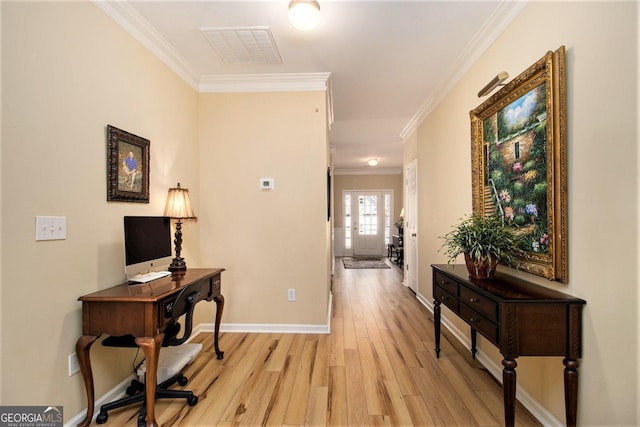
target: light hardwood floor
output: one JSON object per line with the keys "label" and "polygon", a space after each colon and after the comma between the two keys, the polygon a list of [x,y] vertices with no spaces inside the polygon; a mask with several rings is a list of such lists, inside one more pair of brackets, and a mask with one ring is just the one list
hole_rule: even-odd
{"label": "light hardwood floor", "polygon": [[[193,390],[199,397],[199,403],[191,408],[183,401],[159,400],[156,404],[156,417],[161,426],[299,426],[303,425],[328,426],[498,426],[503,425],[502,387],[454,341],[443,331],[441,358],[435,359],[432,315],[402,283],[401,270],[393,266],[389,269],[345,270],[340,259],[336,259],[336,272],[333,285],[333,306],[330,335],[290,334],[221,333],[220,346],[225,353],[224,360],[217,360],[212,349],[212,333],[200,334],[193,341],[203,343],[204,350],[185,372],[190,382],[183,388]],[[111,412],[105,426],[136,426],[136,414],[134,407]],[[515,424],[523,426],[541,425],[518,403]]]}

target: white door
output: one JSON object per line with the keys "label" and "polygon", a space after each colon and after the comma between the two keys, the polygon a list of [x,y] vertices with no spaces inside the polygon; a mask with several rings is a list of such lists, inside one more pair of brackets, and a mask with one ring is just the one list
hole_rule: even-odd
{"label": "white door", "polygon": [[383,196],[382,192],[355,192],[354,195],[355,206],[351,206],[355,211],[353,226],[353,250],[354,256],[379,256],[383,255],[384,241],[383,223],[384,217],[384,211]]}
{"label": "white door", "polygon": [[404,236],[406,279],[408,285],[414,292],[418,293],[418,273],[417,214],[417,203],[418,199],[417,186],[417,160],[413,160],[407,167],[406,172],[405,229]]}

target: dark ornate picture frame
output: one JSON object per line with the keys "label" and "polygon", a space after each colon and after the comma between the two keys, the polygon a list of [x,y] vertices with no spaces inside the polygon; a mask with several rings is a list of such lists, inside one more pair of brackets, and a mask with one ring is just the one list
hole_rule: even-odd
{"label": "dark ornate picture frame", "polygon": [[517,267],[521,270],[564,283],[568,282],[568,250],[566,100],[565,50],[562,45],[557,51],[548,53],[470,113],[471,123],[473,212],[484,215],[497,214],[521,236],[523,255],[518,258]]}
{"label": "dark ornate picture frame", "polygon": [[150,141],[146,139],[107,124],[107,201],[149,203],[149,175],[150,153]]}

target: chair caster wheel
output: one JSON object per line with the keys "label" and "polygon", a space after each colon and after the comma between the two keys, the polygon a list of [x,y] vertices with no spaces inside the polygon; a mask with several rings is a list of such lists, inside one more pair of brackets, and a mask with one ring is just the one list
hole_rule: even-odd
{"label": "chair caster wheel", "polygon": [[105,412],[100,412],[96,418],[97,425],[98,424],[103,424],[107,421],[108,417],[108,414]]}
{"label": "chair caster wheel", "polygon": [[185,386],[188,382],[188,378],[184,376],[181,376],[177,381],[180,386]]}
{"label": "chair caster wheel", "polygon": [[198,396],[194,396],[196,395],[189,397],[187,400],[188,405],[191,406],[195,406],[198,402]]}
{"label": "chair caster wheel", "polygon": [[128,396],[130,396],[143,392],[145,387],[144,383],[137,381],[138,380],[133,380],[130,385],[125,391]]}

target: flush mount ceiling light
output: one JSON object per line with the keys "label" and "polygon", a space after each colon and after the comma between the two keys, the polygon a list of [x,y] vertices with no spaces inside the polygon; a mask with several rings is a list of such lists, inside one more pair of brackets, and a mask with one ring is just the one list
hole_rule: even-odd
{"label": "flush mount ceiling light", "polygon": [[315,0],[292,0],[289,4],[289,17],[290,21],[294,27],[300,30],[310,30],[314,28],[319,24],[320,18],[320,4]]}
{"label": "flush mount ceiling light", "polygon": [[378,163],[378,159],[369,159],[367,163],[368,163],[368,165],[372,167],[377,165]]}

